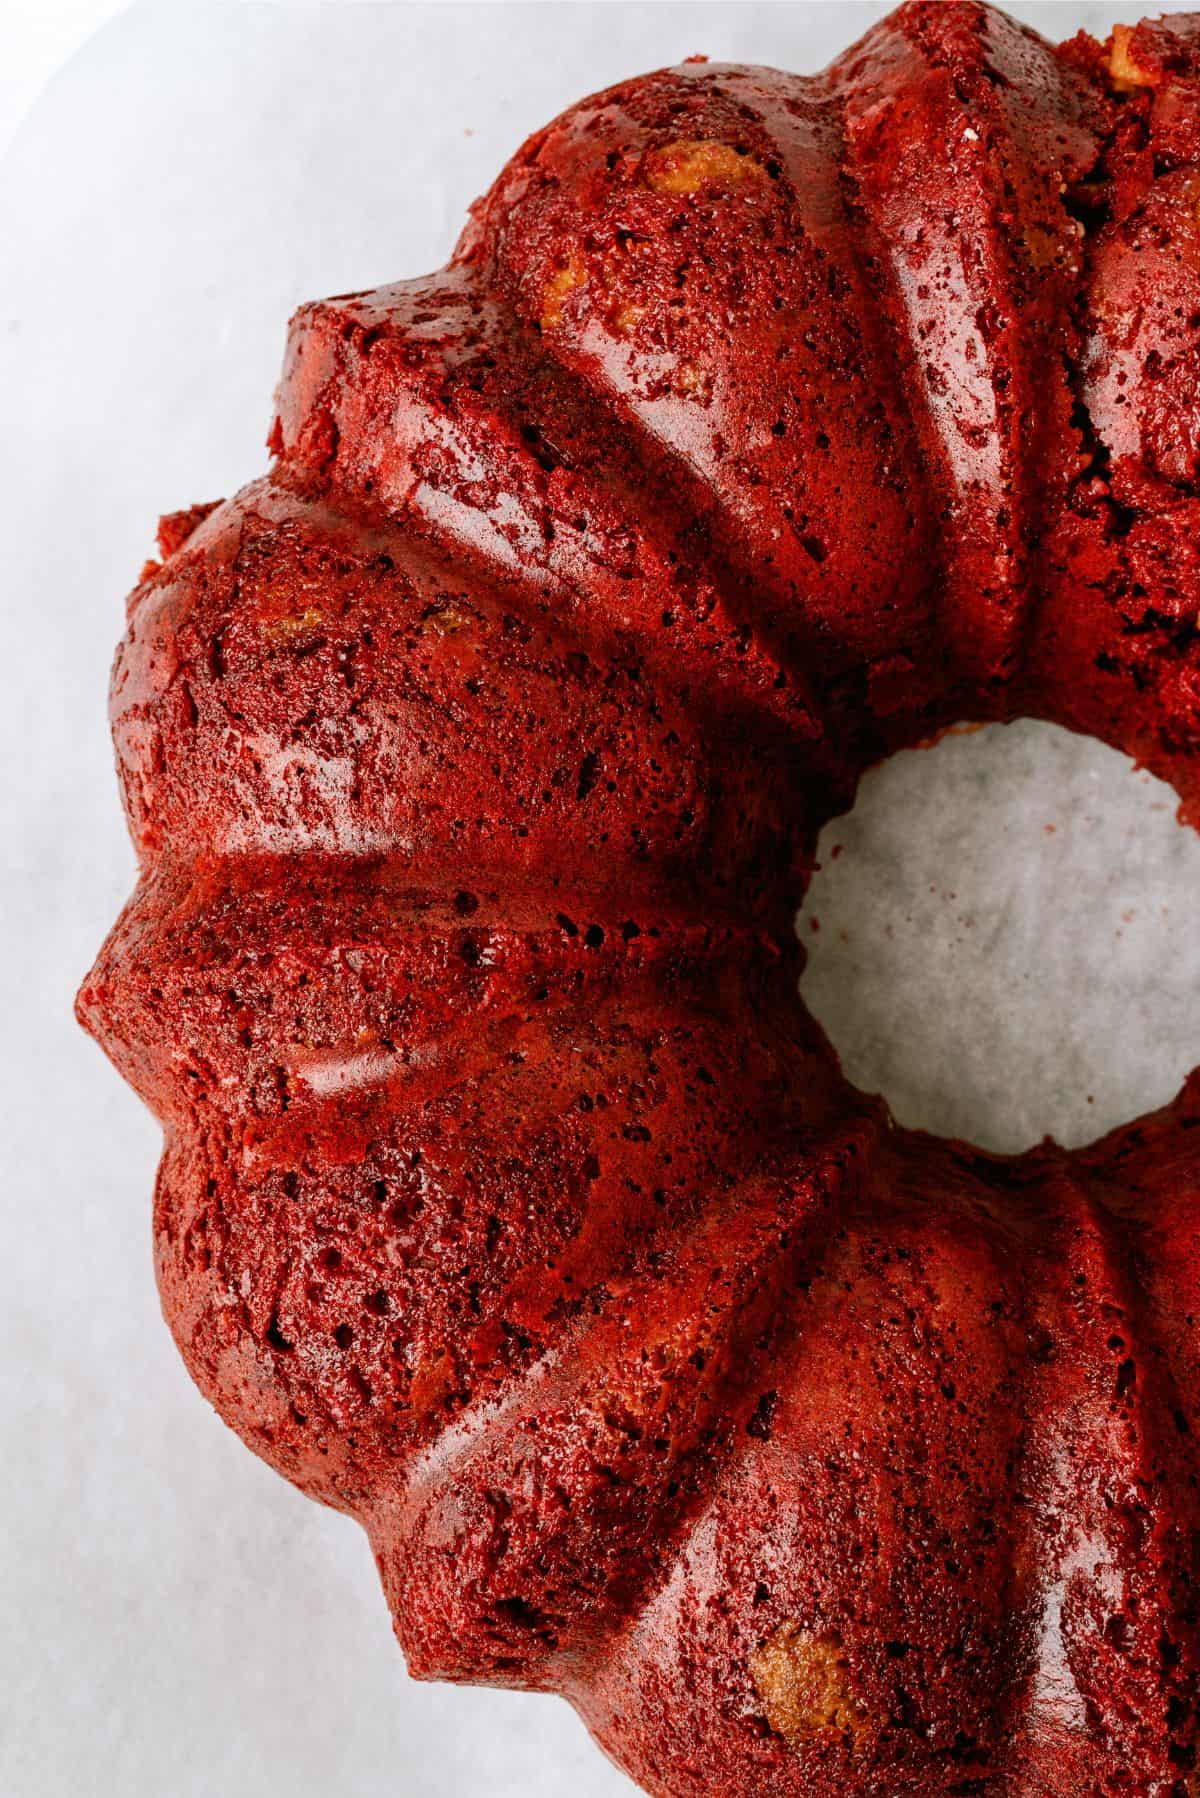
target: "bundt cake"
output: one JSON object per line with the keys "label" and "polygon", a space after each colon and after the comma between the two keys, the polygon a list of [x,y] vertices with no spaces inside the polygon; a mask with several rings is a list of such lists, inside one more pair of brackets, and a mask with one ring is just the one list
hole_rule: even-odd
{"label": "bundt cake", "polygon": [[823,823],[849,806],[864,769],[960,720],[1047,719],[1105,740],[1175,784],[1186,817],[1200,813],[1200,15],[1052,45],[974,0],[906,4],[818,77],[692,61],[587,99],[527,142],[477,207],[446,271],[300,308],[292,323],[266,475],[227,502],[168,517],[133,600],[111,687],[117,758],[142,879],[80,996],[80,1015],[165,1126],[154,1235],[164,1310],[195,1382],[251,1447],[304,1490],[363,1522],[414,1675],[561,1691],[644,1789],[662,1795],[988,1794],[1178,1798],[1199,1791],[1200,1080],[1166,1109],[1079,1153],[1048,1146],[1009,1160],[903,1130],[849,1083],[797,996],[796,912]]}

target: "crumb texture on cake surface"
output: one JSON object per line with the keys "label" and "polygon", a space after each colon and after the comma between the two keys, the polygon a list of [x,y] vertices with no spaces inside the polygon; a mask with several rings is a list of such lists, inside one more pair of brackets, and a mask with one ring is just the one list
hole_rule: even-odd
{"label": "crumb texture on cake surface", "polygon": [[958,724],[1034,716],[1101,737],[1173,784],[1188,819],[1200,818],[1200,33],[1184,14],[1055,47],[976,0],[917,1],[880,22],[821,75],[694,62],[636,78],[578,104],[525,143],[475,208],[450,266],[428,277],[302,306],[291,323],[266,475],[225,502],[170,515],[132,600],[111,683],[114,744],[140,881],[79,997],[80,1015],[165,1126],[153,1226],[163,1309],[195,1382],[259,1456],[368,1530],[401,1643],[415,1675],[564,1692],[630,1776],[661,1797],[1180,1798],[1195,1789],[1200,1683],[1200,1088],[1088,1149],[1004,1158],[905,1131],[849,1084],[795,991],[802,955],[792,924],[822,829],[877,760]]}

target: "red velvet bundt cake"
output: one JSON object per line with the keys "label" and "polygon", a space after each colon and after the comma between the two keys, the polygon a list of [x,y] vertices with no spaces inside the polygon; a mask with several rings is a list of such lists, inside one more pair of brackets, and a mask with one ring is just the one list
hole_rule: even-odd
{"label": "red velvet bundt cake", "polygon": [[794,917],[821,825],[848,805],[866,767],[958,720],[1046,719],[1098,736],[1155,769],[1200,814],[1200,19],[1181,17],[1055,48],[972,0],[904,6],[820,77],[690,62],[584,101],[524,146],[477,209],[447,271],[302,308],[293,322],[266,477],[226,503],[169,518],[133,601],[112,687],[116,750],[143,878],[80,997],[81,1016],[165,1124],[154,1224],[164,1309],[195,1381],[251,1447],[304,1489],[365,1524],[413,1674],[562,1691],[621,1765],[652,1794],[1185,1795],[1198,1785],[1200,1089],[1088,1150],[997,1158],[902,1130],[849,1084],[797,998]]}

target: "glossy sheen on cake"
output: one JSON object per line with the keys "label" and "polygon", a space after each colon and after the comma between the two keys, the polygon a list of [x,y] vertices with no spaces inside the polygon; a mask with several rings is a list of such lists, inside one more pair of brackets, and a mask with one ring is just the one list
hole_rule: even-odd
{"label": "glossy sheen on cake", "polygon": [[266,477],[224,504],[172,517],[132,602],[111,699],[119,764],[142,880],[81,995],[80,1013],[167,1131],[154,1217],[165,1312],[195,1381],[257,1454],[367,1527],[410,1668],[419,1676],[561,1690],[646,1791],[663,1795],[988,1794],[1178,1798],[1198,1791],[1200,1089],[1089,1150],[997,1158],[902,1130],[850,1086],[797,998],[794,917],[821,825],[849,805],[864,768],[960,719],[1049,718],[1136,755],[1200,815],[1200,24],[1185,16],[1054,49],[994,11],[967,3],[904,6],[820,77],[691,62],[588,99],[525,144],[476,211],[447,271],[302,308],[293,321]]}

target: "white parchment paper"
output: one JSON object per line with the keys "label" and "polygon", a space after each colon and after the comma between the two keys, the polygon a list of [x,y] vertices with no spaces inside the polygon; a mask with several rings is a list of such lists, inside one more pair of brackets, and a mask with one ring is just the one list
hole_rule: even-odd
{"label": "white parchment paper", "polygon": [[838,1048],[846,1072],[861,1088],[884,1093],[901,1123],[1016,1153],[1051,1135],[1066,1147],[1079,1146],[1172,1098],[1200,1055],[1200,835],[1177,823],[1174,791],[1110,749],[1052,726],[1023,721],[946,737],[934,747],[900,754],[865,777],[853,813],[827,827],[798,927],[810,958],[800,989]]}
{"label": "white parchment paper", "polygon": [[[0,1308],[0,1792],[13,1798],[477,1798],[602,1798],[628,1789],[557,1700],[411,1684],[395,1649],[365,1541],[354,1526],[307,1503],[247,1454],[192,1390],[158,1316],[148,1248],[157,1130],[70,1019],[71,994],[132,884],[104,719],[105,682],[123,605],[161,512],[228,492],[259,471],[287,314],[300,300],[419,272],[442,262],[470,202],[527,132],[586,90],[692,52],[816,68],[885,9],[875,4],[597,6],[173,5],[134,6],[59,75],[0,166],[0,468],[6,829],[3,840],[3,1304]],[[1195,1023],[1197,847],[1171,824],[1171,802],[1094,746],[1017,730],[958,740],[880,772],[814,890],[803,927],[821,947],[806,989],[864,1085],[884,1085],[904,1119],[1016,1146],[1051,1128],[1072,1142],[1169,1094],[1200,1047]],[[1119,16],[1110,6],[1016,5],[1054,36]]]}

